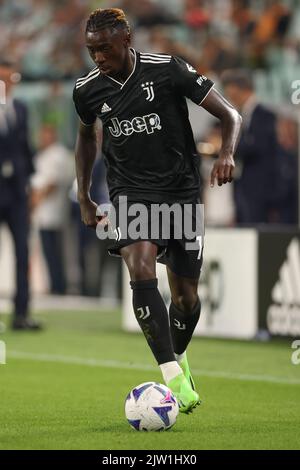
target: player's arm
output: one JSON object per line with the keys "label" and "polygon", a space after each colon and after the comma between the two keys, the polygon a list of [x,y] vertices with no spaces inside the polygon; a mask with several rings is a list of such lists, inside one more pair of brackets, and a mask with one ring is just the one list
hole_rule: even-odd
{"label": "player's arm", "polygon": [[242,119],[240,115],[234,107],[216,90],[213,87],[201,103],[201,106],[211,114],[219,119],[221,123],[222,137],[222,146],[218,158],[213,167],[211,174],[211,186],[213,186],[216,178],[219,186],[228,182],[231,182],[233,178],[233,171],[235,166],[234,159],[234,155],[239,139],[241,127]]}
{"label": "player's arm", "polygon": [[198,74],[196,70],[189,64],[179,57],[173,56],[169,66],[171,83],[176,92],[190,99],[195,103],[201,106],[214,116],[220,119],[222,130],[222,146],[219,157],[214,166],[211,175],[211,185],[213,185],[216,177],[219,185],[231,182],[233,177],[234,161],[233,157],[238,142],[242,119],[238,112],[226,101],[224,97],[213,88],[213,82],[207,77]]}
{"label": "player's arm", "polygon": [[97,145],[96,124],[89,125],[85,125],[80,121],[78,132],[75,152],[76,172],[78,188],[78,193],[77,195],[80,206],[81,214],[81,218],[84,224],[90,227],[96,227],[98,220],[97,222],[96,214],[97,204],[92,201],[90,197],[91,175],[97,152]]}

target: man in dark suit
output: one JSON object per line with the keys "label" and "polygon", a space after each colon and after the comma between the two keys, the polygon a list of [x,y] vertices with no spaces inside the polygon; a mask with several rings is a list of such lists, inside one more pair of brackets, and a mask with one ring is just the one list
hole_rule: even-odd
{"label": "man in dark suit", "polygon": [[278,203],[278,193],[276,189],[280,183],[280,174],[277,156],[278,144],[276,134],[276,117],[274,113],[258,102],[254,89],[252,78],[249,71],[237,70],[223,72],[222,81],[225,93],[229,100],[239,111],[243,118],[243,124],[241,138],[236,151],[236,166],[234,194],[235,192],[236,220],[237,224],[254,224],[275,222],[274,217]]}
{"label": "man in dark suit", "polygon": [[12,324],[13,329],[24,330],[39,329],[41,325],[29,318],[28,313],[29,290],[28,281],[28,237],[29,229],[28,196],[27,191],[28,179],[33,170],[32,159],[32,154],[28,140],[28,124],[27,110],[24,104],[18,100],[12,98],[12,79],[14,71],[14,65],[8,61],[1,61],[0,66],[0,81],[5,92],[0,109],[0,223],[4,222],[8,225],[14,241],[16,260],[16,292],[14,302],[14,312]]}

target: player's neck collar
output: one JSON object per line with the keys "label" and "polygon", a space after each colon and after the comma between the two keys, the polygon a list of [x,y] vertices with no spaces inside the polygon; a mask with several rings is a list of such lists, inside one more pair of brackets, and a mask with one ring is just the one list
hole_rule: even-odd
{"label": "player's neck collar", "polygon": [[120,85],[121,90],[130,79],[133,75],[134,74],[137,67],[137,53],[134,48],[130,48],[130,50],[134,55],[134,65],[132,71],[125,81],[123,82],[121,82],[108,75],[105,76],[108,78],[119,85]]}

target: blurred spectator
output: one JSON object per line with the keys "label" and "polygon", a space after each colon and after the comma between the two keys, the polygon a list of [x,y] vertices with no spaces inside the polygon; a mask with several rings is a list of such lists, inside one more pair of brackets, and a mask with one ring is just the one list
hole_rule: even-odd
{"label": "blurred spectator", "polygon": [[47,89],[45,88],[39,98],[34,101],[34,110],[38,115],[39,122],[36,122],[34,131],[37,131],[40,126],[40,122],[46,122],[52,125],[56,128],[57,140],[70,148],[74,148],[74,138],[75,140],[74,128],[77,123],[78,122],[73,119],[74,113],[70,107],[71,93],[65,85],[63,81],[56,80],[49,82]]}
{"label": "blurred spectator", "polygon": [[265,9],[259,17],[256,24],[254,31],[254,38],[259,46],[263,46],[267,44],[274,39],[279,40],[284,37],[287,31],[291,16],[291,13],[287,7],[281,1],[277,0],[267,0],[266,2]]}
{"label": "blurred spectator", "polygon": [[235,45],[231,40],[227,38],[209,37],[206,41],[203,48],[203,52],[201,56],[198,67],[202,73],[209,75],[213,72],[214,73],[219,74],[226,69],[236,68],[242,65],[242,58],[240,54],[240,51],[236,49]]}
{"label": "blurred spectator", "polygon": [[203,0],[185,0],[185,9],[184,18],[186,23],[189,27],[197,29],[206,27],[209,23],[210,19],[209,15],[205,8]]}
{"label": "blurred spectator", "polygon": [[[72,198],[74,201],[73,211],[77,224],[78,232],[80,279],[80,295],[111,297],[121,298],[122,273],[121,268],[121,259],[109,256],[107,250],[112,240],[99,240],[96,236],[94,231],[84,225],[81,220],[80,209],[77,200],[77,181],[75,181],[72,191]],[[96,161],[93,169],[91,190],[90,191],[92,199],[99,204],[108,204],[110,203],[106,179],[106,170],[103,155],[99,155]],[[110,290],[107,289],[107,277],[110,277]]]}
{"label": "blurred spectator", "polygon": [[6,103],[1,105],[0,110],[0,221],[7,224],[12,235],[15,247],[16,263],[16,290],[12,326],[15,329],[25,330],[30,329],[39,329],[41,325],[29,318],[28,312],[29,292],[28,269],[28,244],[29,222],[27,186],[29,177],[33,170],[32,155],[28,139],[28,121],[27,110],[24,104],[18,100],[12,98],[13,79],[15,71],[13,63],[2,61],[0,65],[0,79],[4,82],[6,89]]}
{"label": "blurred spectator", "polygon": [[74,169],[74,165],[71,153],[61,144],[57,140],[57,133],[55,127],[49,124],[44,124],[40,130],[40,146],[38,154],[36,156],[36,171],[31,180],[32,189],[30,201],[31,208],[34,213],[34,222],[39,230],[44,254],[49,273],[50,283],[50,292],[53,294],[64,294],[66,289],[66,284],[64,268],[63,243],[63,233],[65,225],[68,223],[68,201],[67,194],[73,179]]}
{"label": "blurred spectator", "polygon": [[261,15],[257,18],[257,22],[253,31],[252,40],[252,62],[255,67],[267,67],[267,62],[268,52],[272,44],[276,45],[280,44],[288,31],[289,23],[290,25],[291,14],[287,7],[280,1],[276,0],[268,0],[265,5],[265,8]]}
{"label": "blurred spectator", "polygon": [[151,0],[140,0],[137,2],[133,2],[134,13],[135,21],[135,27],[152,27],[158,25],[167,25],[177,23],[178,19],[169,11],[165,9],[162,2],[156,3]]}
{"label": "blurred spectator", "polygon": [[[103,273],[101,268],[100,255],[105,257],[105,253],[103,250],[104,241],[98,240],[94,231],[84,225],[81,220],[79,205],[76,203],[76,210],[78,223],[79,237],[79,261],[81,276],[81,294],[98,296],[101,288],[101,278]],[[90,189],[91,196],[97,204],[104,204],[109,203],[108,189],[106,183],[106,171],[103,158],[99,156],[96,161],[93,169],[91,191]],[[90,261],[93,259],[98,261],[96,265]],[[76,194],[77,192],[77,185],[76,187]]]}
{"label": "blurred spectator", "polygon": [[287,224],[292,224],[296,225],[298,220],[298,141],[297,122],[290,117],[282,114],[278,118],[276,128],[279,145],[278,150],[278,164],[280,173],[279,188],[279,203],[277,217],[278,223]]}
{"label": "blurred spectator", "polygon": [[251,8],[251,4],[250,0],[233,0],[232,5],[232,18],[233,22],[237,27],[240,33],[241,38],[244,44],[245,40],[249,40],[253,32],[256,23],[256,19],[254,14]]}
{"label": "blurred spectator", "polygon": [[80,0],[66,0],[62,2],[57,0],[50,2],[46,0],[24,0],[22,7],[15,1],[4,0],[0,6],[0,24],[1,28],[0,53],[8,49],[21,66],[23,76],[29,79],[53,78],[73,76],[85,67],[83,36],[82,27],[89,8],[88,3]]}
{"label": "blurred spectator", "polygon": [[277,192],[280,175],[276,157],[278,149],[275,124],[276,120],[274,113],[259,103],[254,92],[254,86],[249,72],[241,70],[230,70],[223,73],[222,80],[225,93],[229,100],[239,111],[243,118],[243,124],[241,138],[236,153],[237,167],[235,177],[235,191],[236,221],[240,224],[253,224],[273,222],[272,215],[275,207],[278,202],[278,196]]}
{"label": "blurred spectator", "polygon": [[197,148],[201,156],[201,174],[203,183],[202,186],[202,199],[205,209],[205,224],[209,226],[233,226],[235,215],[233,192],[233,186],[228,184],[224,185],[221,187],[216,186],[213,188],[210,187],[210,176],[214,161],[218,157],[222,142],[221,128],[218,120],[210,128],[207,133],[199,143],[198,142]]}
{"label": "blurred spectator", "polygon": [[[217,49],[213,54],[213,69],[217,71],[239,66],[272,68],[274,59],[299,48],[299,39],[298,26],[300,15],[300,5],[298,1],[269,0],[252,2],[248,0],[170,0],[163,2],[156,0],[67,0],[50,2],[46,0],[25,0],[21,3],[14,0],[3,0],[0,4],[0,54],[8,50],[21,65],[23,76],[29,79],[48,79],[69,78],[80,75],[91,65],[84,43],[84,33],[85,21],[90,11],[100,7],[122,7],[129,17],[133,26],[133,39],[138,38],[137,48],[141,48],[141,42],[148,45],[144,50],[155,50],[155,45],[151,43],[151,29],[159,26],[162,33],[167,33],[170,43],[176,44],[176,48],[189,49],[189,57],[195,57],[194,64],[198,63],[208,47]],[[242,57],[243,64],[239,64]],[[172,48],[166,52],[171,53]]]}
{"label": "blurred spectator", "polygon": [[179,41],[174,41],[171,36],[171,29],[156,27],[151,29],[149,36],[151,46],[148,46],[147,50],[151,49],[151,51],[158,53],[165,53],[173,55],[178,55],[189,63],[194,64],[197,57],[194,50],[191,46],[188,46]]}

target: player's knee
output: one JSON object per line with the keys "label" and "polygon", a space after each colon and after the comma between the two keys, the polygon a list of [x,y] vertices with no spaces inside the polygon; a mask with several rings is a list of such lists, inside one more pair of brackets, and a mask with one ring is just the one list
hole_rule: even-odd
{"label": "player's knee", "polygon": [[189,313],[193,313],[195,307],[199,300],[198,295],[196,292],[190,292],[187,294],[180,294],[176,296],[173,297],[172,300],[176,307],[180,310],[188,315]]}
{"label": "player's knee", "polygon": [[155,270],[151,262],[146,259],[135,259],[133,258],[127,262],[127,264],[129,271],[132,282],[133,281],[143,280],[154,279],[156,276]]}

